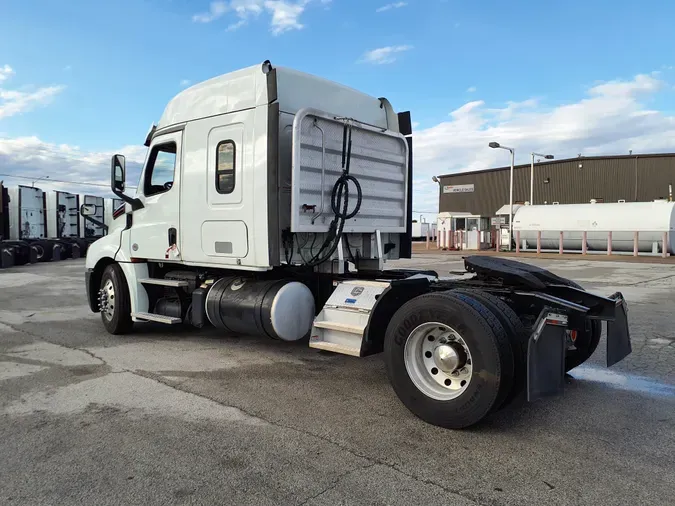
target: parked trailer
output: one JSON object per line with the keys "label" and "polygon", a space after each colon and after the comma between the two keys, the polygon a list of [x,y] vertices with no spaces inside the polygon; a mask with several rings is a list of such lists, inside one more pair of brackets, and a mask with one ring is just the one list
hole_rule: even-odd
{"label": "parked trailer", "polygon": [[96,222],[86,219],[83,215],[80,223],[81,237],[90,242],[92,242],[102,237],[106,234],[105,227],[101,225],[105,222],[105,201],[104,197],[89,195],[81,195],[81,204],[89,208],[94,210],[94,213],[89,217],[97,221]]}
{"label": "parked trailer", "polygon": [[5,268],[35,262],[37,261],[37,249],[24,241],[16,241],[10,240],[10,224],[9,226],[10,215],[9,204],[10,198],[8,189],[0,181],[0,268]]}
{"label": "parked trailer", "polygon": [[52,261],[60,260],[65,257],[69,249],[68,245],[57,239],[50,239],[48,235],[46,205],[45,192],[39,188],[20,185],[9,189],[9,213],[10,239],[18,245],[27,245],[34,246],[37,251],[37,261]]}
{"label": "parked trailer", "polygon": [[431,223],[427,222],[425,218],[420,218],[420,221],[413,221],[412,226],[412,240],[426,240],[427,236],[431,239],[435,238],[437,234],[437,230],[436,223],[432,222]]}
{"label": "parked trailer", "polygon": [[0,181],[0,268],[5,268],[17,265],[21,265],[31,261],[31,247],[26,243],[22,243],[18,241],[10,241],[9,210],[9,194],[8,189]]}
{"label": "parked trailer", "polygon": [[[450,428],[470,427],[524,393],[530,401],[562,392],[565,372],[585,361],[598,345],[603,320],[607,322],[607,366],[613,365],[631,352],[625,301],[619,292],[605,298],[589,293],[571,281],[531,265],[490,257],[466,257],[466,278],[442,279],[436,272],[384,269],[385,260],[410,256],[411,218],[408,207],[412,190],[412,135],[410,113],[396,113],[389,102],[295,70],[273,67],[269,62],[221,76],[184,90],[169,102],[160,120],[145,139],[149,151],[135,197],[124,194],[125,164],[123,155],[112,156],[111,189],[126,205],[125,227],[116,227],[91,245],[86,262],[85,286],[91,310],[100,313],[103,325],[111,334],[127,334],[136,323],[211,325],[225,332],[264,336],[281,341],[309,340],[309,347],[360,357],[383,351],[387,374],[396,394],[412,413],[432,424]],[[95,214],[96,206],[83,206],[82,214]]]}
{"label": "parked trailer", "polygon": [[86,241],[80,238],[80,219],[79,208],[80,196],[77,194],[57,190],[45,193],[46,200],[47,231],[50,238],[60,241],[64,245],[65,257],[78,258],[85,255],[88,244]]}

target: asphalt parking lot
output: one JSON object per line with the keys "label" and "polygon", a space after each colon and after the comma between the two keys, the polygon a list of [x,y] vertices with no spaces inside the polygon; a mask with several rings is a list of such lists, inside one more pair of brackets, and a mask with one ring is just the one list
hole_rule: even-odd
{"label": "asphalt parking lot", "polygon": [[[611,369],[604,369],[603,343],[590,362],[571,372],[564,397],[502,410],[477,428],[451,432],[425,424],[408,412],[389,386],[380,355],[361,359],[321,352],[298,345],[244,337],[222,337],[217,331],[138,324],[131,336],[109,336],[85,303],[82,260],[18,267],[0,272],[0,504],[138,504],[335,505],[339,504],[438,505],[672,504],[675,478],[675,265],[577,260],[531,260],[604,295],[621,289],[628,301],[633,354]],[[461,259],[440,254],[425,254],[390,266],[434,268],[440,273],[462,269]]]}

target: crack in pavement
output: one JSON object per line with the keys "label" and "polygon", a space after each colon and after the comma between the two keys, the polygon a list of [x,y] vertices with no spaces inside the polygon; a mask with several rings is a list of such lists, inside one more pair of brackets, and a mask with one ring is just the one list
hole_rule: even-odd
{"label": "crack in pavement", "polygon": [[623,284],[626,286],[636,286],[644,284],[647,284],[652,282],[659,281],[675,277],[675,274],[671,275],[669,275],[657,278],[649,279],[628,284]]}
{"label": "crack in pavement", "polygon": [[[87,349],[78,347],[70,346],[60,343],[56,343],[51,341],[46,337],[42,335],[31,332],[18,326],[6,323],[0,321],[2,323],[17,332],[32,336],[44,342],[74,351],[78,351],[84,353],[101,362],[101,365],[109,365],[104,359],[96,355]],[[12,353],[0,352],[0,355],[8,356],[12,356]],[[27,360],[32,360],[43,363],[50,363],[43,361],[39,361],[32,359],[24,359]]]}
{"label": "crack in pavement", "polygon": [[306,504],[310,501],[319,497],[333,489],[345,478],[351,474],[358,471],[362,471],[373,467],[379,464],[374,462],[368,464],[364,466],[360,466],[342,473],[335,478],[332,482],[317,493],[312,495],[308,497],[304,500],[297,504],[297,506],[302,506]]}
{"label": "crack in pavement", "polygon": [[165,378],[149,372],[143,371],[128,371],[131,373],[155,381],[178,391],[206,399],[225,407],[238,409],[243,413],[251,417],[259,419],[273,426],[297,432],[297,433],[326,442],[351,455],[368,461],[372,465],[366,466],[380,465],[386,467],[411,479],[420,483],[436,487],[448,494],[454,495],[470,501],[479,506],[487,506],[487,503],[481,503],[473,496],[461,490],[455,489],[451,489],[430,479],[426,479],[401,469],[398,465],[387,462],[379,458],[365,454],[360,453],[344,445],[325,436],[306,430],[276,421],[270,420],[259,415],[253,413],[244,408],[234,405],[227,404],[219,400],[204,394],[194,392],[184,388],[182,384],[178,385],[169,383]]}

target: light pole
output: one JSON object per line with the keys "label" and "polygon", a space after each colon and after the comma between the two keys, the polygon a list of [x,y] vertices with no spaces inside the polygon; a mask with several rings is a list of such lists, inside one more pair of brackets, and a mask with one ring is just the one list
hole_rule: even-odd
{"label": "light pole", "polygon": [[48,179],[49,178],[48,174],[47,176],[43,176],[33,181],[32,182],[31,187],[34,187],[34,184],[39,181],[44,179]]}
{"label": "light pole", "polygon": [[439,208],[439,213],[440,211],[440,202],[442,195],[442,186],[440,178],[436,176],[432,176],[432,181],[438,184],[439,188],[439,200],[438,204]]}
{"label": "light pole", "polygon": [[534,152],[531,152],[531,163],[530,186],[530,205],[534,205],[533,198],[534,173],[534,160],[535,156],[542,157],[546,159],[554,159],[554,155],[546,155]]}
{"label": "light pole", "polygon": [[514,166],[514,148],[503,146],[496,142],[490,142],[489,147],[494,149],[498,148],[503,149],[510,151],[511,155],[510,179],[509,196],[509,241],[508,250],[511,251],[512,247],[512,240],[513,224],[512,226],[513,218],[513,188]]}

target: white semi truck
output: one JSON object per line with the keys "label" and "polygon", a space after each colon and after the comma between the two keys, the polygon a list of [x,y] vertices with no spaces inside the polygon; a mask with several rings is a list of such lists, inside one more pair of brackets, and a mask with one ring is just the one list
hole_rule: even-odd
{"label": "white semi truck", "polygon": [[[173,98],[146,137],[147,155],[135,196],[125,194],[125,161],[122,155],[112,156],[111,189],[125,204],[124,222],[90,246],[86,261],[86,289],[91,310],[100,313],[104,327],[112,334],[128,333],[138,323],[211,325],[224,331],[288,341],[306,339],[310,347],[360,357],[383,351],[389,380],[400,399],[414,414],[433,424],[450,428],[469,427],[522,394],[531,400],[562,392],[564,372],[586,360],[598,345],[603,321],[607,321],[607,366],[622,360],[631,350],[625,302],[620,292],[606,298],[588,293],[572,282],[530,265],[491,257],[466,257],[466,277],[440,278],[436,272],[384,269],[385,261],[411,256],[412,137],[409,113],[397,113],[385,98],[374,98],[344,86],[286,68],[275,68],[269,61],[194,85]],[[93,215],[97,210],[84,204],[81,215]]]}

